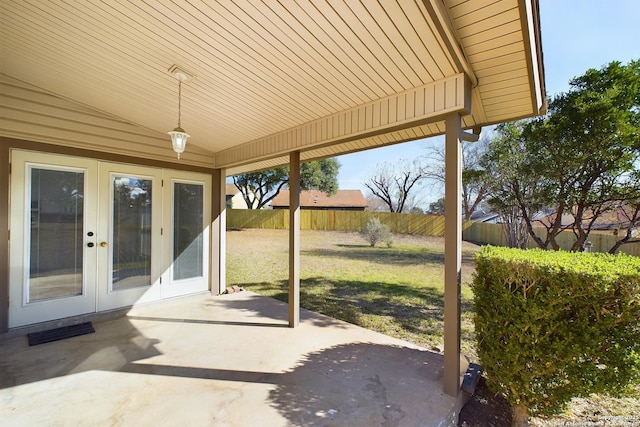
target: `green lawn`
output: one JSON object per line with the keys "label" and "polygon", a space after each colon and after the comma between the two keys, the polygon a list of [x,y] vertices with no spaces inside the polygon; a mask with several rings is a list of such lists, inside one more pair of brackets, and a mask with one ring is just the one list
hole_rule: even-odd
{"label": "green lawn", "polygon": [[[430,348],[442,345],[443,335],[444,242],[442,238],[416,236],[395,236],[392,249],[383,245],[371,248],[357,232],[301,231],[301,307]],[[288,257],[288,232],[284,230],[266,230],[253,229],[227,232],[227,286],[238,285],[260,294],[287,301]],[[476,360],[471,309],[472,294],[468,285],[471,280],[474,267],[473,256],[478,246],[464,242],[463,247],[462,327],[462,352]]]}

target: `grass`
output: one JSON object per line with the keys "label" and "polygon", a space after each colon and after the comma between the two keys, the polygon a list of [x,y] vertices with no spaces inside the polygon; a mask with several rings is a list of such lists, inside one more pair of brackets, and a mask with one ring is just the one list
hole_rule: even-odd
{"label": "grass", "polygon": [[[308,309],[432,349],[442,348],[443,332],[444,248],[442,238],[402,235],[394,237],[394,247],[379,246],[373,248],[357,233],[303,230],[301,234],[301,306]],[[260,294],[287,302],[288,292],[288,231],[252,229],[227,232],[227,286],[237,285]],[[598,395],[582,399],[574,399],[568,411],[557,417],[532,419],[531,425],[537,427],[603,421],[604,416],[635,416],[640,413],[640,398],[616,399]],[[480,247],[464,241],[463,246],[461,317],[461,351],[473,361],[477,361],[473,329],[472,292],[469,286],[474,270],[473,255]],[[640,419],[634,418],[632,422],[638,425]],[[636,393],[640,396],[640,385]]]}
{"label": "grass", "polygon": [[[432,349],[442,346],[443,332],[444,251],[442,238],[404,236],[394,236],[394,247],[388,248],[384,245],[372,247],[357,233],[314,231],[301,231],[301,307],[308,309]],[[254,230],[230,231],[227,235],[227,285],[238,285],[260,294],[287,302],[288,276],[288,235],[286,230]],[[475,360],[475,349],[471,308],[472,293],[468,285],[472,279],[473,256],[478,247],[467,242],[463,243],[462,309],[462,352]]]}

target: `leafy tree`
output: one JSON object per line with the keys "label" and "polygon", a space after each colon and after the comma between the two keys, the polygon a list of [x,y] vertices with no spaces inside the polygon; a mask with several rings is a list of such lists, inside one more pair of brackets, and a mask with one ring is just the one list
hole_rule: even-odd
{"label": "leafy tree", "polygon": [[[241,193],[249,209],[261,209],[266,205],[284,188],[288,186],[289,180],[289,167],[282,167],[239,175],[233,177],[233,182]],[[339,188],[337,178],[340,166],[339,162],[334,158],[302,163],[300,168],[301,186],[303,190],[317,189],[331,195],[335,194]]]}
{"label": "leafy tree", "polygon": [[[470,142],[464,141],[461,143],[462,163],[462,210],[465,219],[470,219],[472,214],[477,210],[480,205],[488,196],[486,171],[481,164],[481,160],[489,145],[490,137],[488,133],[484,133],[478,142]],[[425,157],[429,162],[429,166],[426,170],[427,179],[431,180],[444,186],[445,180],[445,147],[441,143],[440,145],[430,146]]]}
{"label": "leafy tree", "polygon": [[337,178],[340,166],[339,162],[334,158],[317,161],[309,162],[301,164],[301,184],[304,190],[315,189],[320,190],[330,195],[336,194],[338,190],[338,183]]}
{"label": "leafy tree", "polygon": [[427,213],[437,215],[443,215],[445,210],[444,207],[445,206],[444,201],[444,197],[441,198],[434,202],[430,203]]}
{"label": "leafy tree", "polygon": [[[492,174],[492,203],[506,213],[517,207],[530,235],[540,248],[559,250],[558,234],[566,229],[571,229],[577,238],[571,251],[581,251],[596,221],[605,213],[624,203],[632,202],[640,198],[640,182],[637,178],[640,167],[640,61],[632,61],[627,66],[615,61],[599,70],[590,69],[583,76],[572,79],[570,92],[558,94],[552,101],[547,116],[524,123],[520,122],[498,127],[499,137],[492,142],[491,152],[485,159],[484,168]],[[541,220],[536,220],[535,214],[545,207],[552,208],[552,214]],[[535,235],[533,225],[540,225],[546,230],[542,236]],[[570,224],[562,221],[568,216],[572,218]]]}
{"label": "leafy tree", "polygon": [[368,178],[364,183],[374,196],[382,200],[386,205],[390,212],[402,213],[412,201],[412,192],[426,177],[426,169],[417,161],[410,163],[405,160],[400,160],[397,164],[385,163],[378,165],[377,171]]}
{"label": "leafy tree", "polygon": [[583,76],[572,79],[570,91],[559,95],[551,102],[548,116],[531,122],[523,131],[523,136],[528,143],[529,173],[542,171],[538,195],[541,202],[556,209],[555,215],[544,225],[547,232],[546,240],[532,236],[542,248],[549,244],[554,249],[560,249],[555,239],[562,227],[562,214],[570,214],[573,218],[572,229],[577,239],[571,250],[581,250],[596,220],[605,212],[613,208],[617,203],[636,199],[640,193],[640,184],[631,180],[633,172],[637,173],[640,156],[640,61],[632,61],[626,66],[614,61],[600,70],[590,69]]}
{"label": "leafy tree", "polygon": [[249,209],[260,209],[272,200],[288,182],[288,167],[278,168],[238,175],[233,177],[233,181],[236,187],[241,193]]}

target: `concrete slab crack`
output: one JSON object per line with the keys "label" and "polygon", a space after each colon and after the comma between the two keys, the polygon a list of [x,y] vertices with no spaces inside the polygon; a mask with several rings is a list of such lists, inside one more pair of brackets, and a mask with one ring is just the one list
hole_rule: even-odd
{"label": "concrete slab crack", "polygon": [[380,379],[379,375],[374,375],[376,377],[368,378],[369,384],[367,384],[366,388],[373,393],[376,401],[380,404],[384,421],[381,425],[384,427],[395,427],[399,426],[402,419],[407,415],[402,409],[402,405],[388,402],[387,398],[386,387]]}

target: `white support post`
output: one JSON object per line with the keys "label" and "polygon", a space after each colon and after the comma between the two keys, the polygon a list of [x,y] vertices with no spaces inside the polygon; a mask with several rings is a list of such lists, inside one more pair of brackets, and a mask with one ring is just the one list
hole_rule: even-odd
{"label": "white support post", "polygon": [[289,210],[289,280],[288,301],[289,327],[294,328],[299,326],[300,301],[300,195],[300,152],[292,152],[290,155],[290,166],[289,187],[290,191]]}
{"label": "white support post", "polygon": [[456,113],[446,116],[445,169],[445,273],[444,318],[444,392],[457,397],[460,389],[460,302],[461,268],[462,218],[461,200],[462,182],[461,149],[461,116]]}

